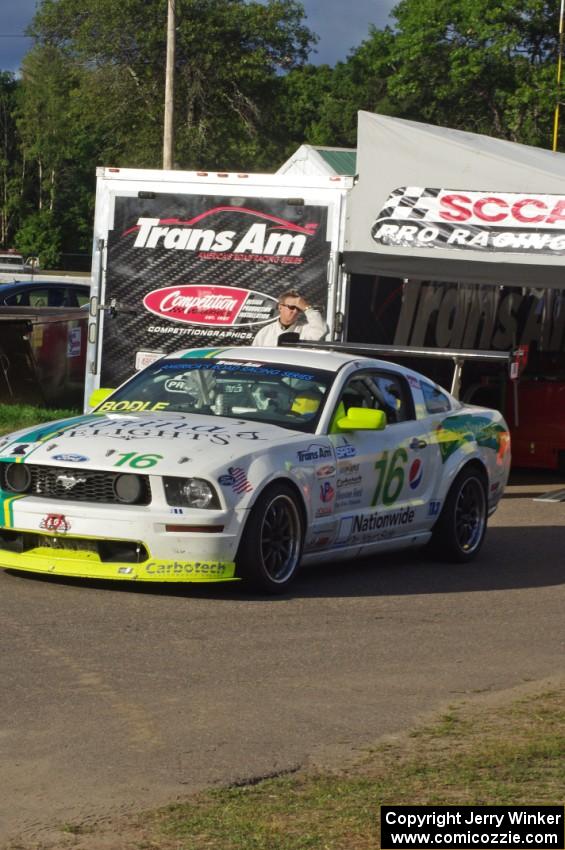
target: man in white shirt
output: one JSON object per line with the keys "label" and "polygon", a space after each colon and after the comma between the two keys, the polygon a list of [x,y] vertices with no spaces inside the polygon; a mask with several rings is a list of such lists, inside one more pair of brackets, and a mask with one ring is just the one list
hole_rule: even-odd
{"label": "man in white shirt", "polygon": [[309,305],[301,295],[296,290],[289,290],[280,296],[278,304],[279,317],[259,330],[254,339],[252,345],[257,346],[274,347],[278,346],[278,339],[281,334],[289,332],[298,333],[300,339],[314,341],[323,339],[328,331],[328,327],[320,313]]}

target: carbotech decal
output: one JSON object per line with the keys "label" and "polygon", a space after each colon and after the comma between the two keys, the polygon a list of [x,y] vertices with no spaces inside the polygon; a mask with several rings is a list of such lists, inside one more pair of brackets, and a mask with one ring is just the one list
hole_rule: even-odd
{"label": "carbotech decal", "polygon": [[208,579],[229,578],[233,577],[235,572],[235,566],[234,562],[203,561],[185,562],[152,560],[143,565],[143,571],[149,577],[164,580],[172,577],[190,580],[199,578],[204,580]]}

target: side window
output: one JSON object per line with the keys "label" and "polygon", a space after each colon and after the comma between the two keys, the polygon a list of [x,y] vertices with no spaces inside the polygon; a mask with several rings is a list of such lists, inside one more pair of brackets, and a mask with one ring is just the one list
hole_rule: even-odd
{"label": "side window", "polygon": [[16,293],[5,297],[3,301],[4,305],[15,306],[29,306],[29,299],[27,293]]}
{"label": "side window", "polygon": [[451,410],[451,403],[449,397],[437,387],[424,381],[420,381],[427,412],[431,414],[443,413]]}
{"label": "side window", "polygon": [[78,291],[73,294],[78,303],[78,306],[81,307],[89,303],[90,297],[89,291],[84,293],[82,291]]}
{"label": "side window", "polygon": [[48,306],[48,293],[46,289],[35,289],[29,292],[29,306],[34,307],[43,307]]}
{"label": "side window", "polygon": [[48,290],[48,298],[47,305],[50,307],[63,307],[65,300],[65,288],[53,288]]}
{"label": "side window", "polygon": [[414,414],[409,391],[402,377],[394,373],[378,372],[367,372],[353,377],[347,383],[339,400],[346,412],[351,407],[359,407],[383,410],[387,417],[388,425],[414,418]]}

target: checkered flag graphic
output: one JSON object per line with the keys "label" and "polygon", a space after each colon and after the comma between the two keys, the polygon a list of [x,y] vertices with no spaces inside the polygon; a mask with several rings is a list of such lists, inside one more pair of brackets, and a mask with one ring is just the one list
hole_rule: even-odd
{"label": "checkered flag graphic", "polygon": [[402,220],[425,220],[428,212],[436,207],[436,200],[442,190],[436,189],[416,187],[399,187],[390,194],[385,205],[379,212],[375,224],[385,219]]}

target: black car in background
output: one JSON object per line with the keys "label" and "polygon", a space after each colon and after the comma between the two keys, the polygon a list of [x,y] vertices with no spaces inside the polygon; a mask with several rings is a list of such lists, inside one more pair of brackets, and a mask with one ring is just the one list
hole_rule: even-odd
{"label": "black car in background", "polygon": [[80,307],[88,303],[90,291],[90,283],[69,282],[37,280],[0,284],[0,306],[27,307]]}

